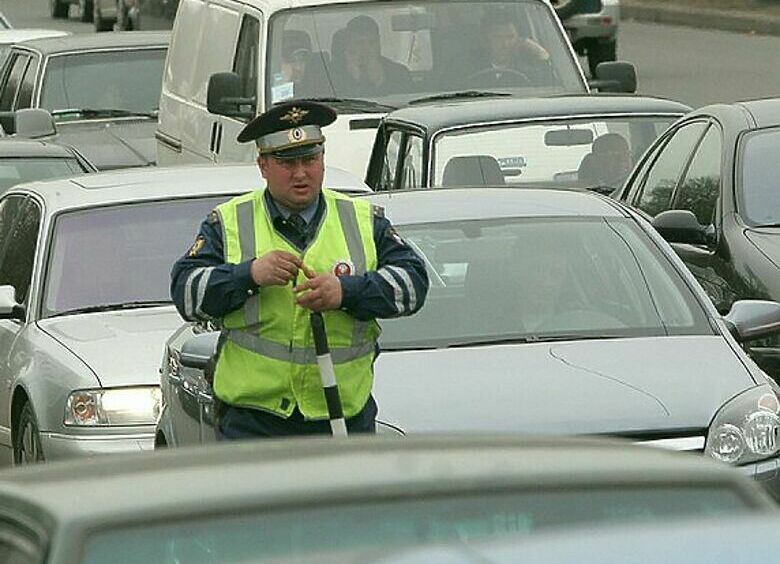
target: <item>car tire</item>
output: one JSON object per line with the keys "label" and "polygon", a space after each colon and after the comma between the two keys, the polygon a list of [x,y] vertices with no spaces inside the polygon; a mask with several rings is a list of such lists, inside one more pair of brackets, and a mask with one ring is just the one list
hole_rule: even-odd
{"label": "car tire", "polygon": [[93,21],[94,0],[79,0],[80,20],[82,22],[88,23]]}
{"label": "car tire", "polygon": [[612,39],[604,42],[598,41],[594,41],[587,47],[587,55],[588,65],[591,77],[595,78],[595,74],[596,68],[601,62],[614,61],[617,59],[616,52],[616,39]]}
{"label": "car tire", "polygon": [[50,0],[50,13],[52,18],[68,18],[69,12],[69,4],[60,0]]}
{"label": "car tire", "polygon": [[38,425],[32,406],[29,402],[25,402],[21,410],[17,424],[15,426],[13,441],[13,456],[15,465],[25,465],[43,462],[45,459],[42,447]]}
{"label": "car tire", "polygon": [[115,20],[113,19],[104,18],[97,2],[94,6],[93,16],[94,28],[96,32],[100,32],[113,31],[114,27]]}

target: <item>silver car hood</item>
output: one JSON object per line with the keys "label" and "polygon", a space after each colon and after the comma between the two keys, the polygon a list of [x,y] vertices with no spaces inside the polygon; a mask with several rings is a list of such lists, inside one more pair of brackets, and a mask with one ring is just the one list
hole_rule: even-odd
{"label": "silver car hood", "polygon": [[756,385],[747,370],[722,337],[669,337],[507,345],[413,351],[383,352],[377,361],[374,392],[379,408],[379,420],[398,426],[406,432],[453,431],[498,431],[552,434],[635,433],[706,428],[719,407],[739,392]]}
{"label": "silver car hood", "polygon": [[166,340],[182,323],[182,319],[172,306],[143,309],[81,314],[46,319],[38,322],[39,327],[83,360],[95,373],[103,387],[135,385],[158,385],[160,381],[159,370]]}
{"label": "silver car hood", "polygon": [[74,146],[94,165],[101,170],[106,170],[154,165],[156,161],[156,141],[154,137],[157,126],[157,120],[150,119],[134,120],[125,119],[113,121],[86,121],[58,124],[58,133],[56,141]]}

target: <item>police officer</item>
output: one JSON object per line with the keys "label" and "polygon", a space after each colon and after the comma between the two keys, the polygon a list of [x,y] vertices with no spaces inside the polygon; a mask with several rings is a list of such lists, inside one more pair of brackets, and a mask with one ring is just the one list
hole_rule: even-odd
{"label": "police officer", "polygon": [[259,153],[257,163],[268,188],[239,196],[217,207],[202,224],[194,245],[173,267],[171,294],[180,313],[187,320],[217,320],[222,327],[212,387],[220,404],[217,435],[229,439],[330,432],[327,409],[315,357],[309,321],[310,311],[323,312],[349,432],[374,432],[377,408],[371,393],[379,327],[374,319],[412,315],[423,305],[429,284],[423,260],[398,235],[380,209],[361,199],[353,199],[323,188],[325,139],[320,128],[335,121],[335,111],[321,104],[299,101],[278,105],[248,123],[238,136],[238,142],[256,141]]}

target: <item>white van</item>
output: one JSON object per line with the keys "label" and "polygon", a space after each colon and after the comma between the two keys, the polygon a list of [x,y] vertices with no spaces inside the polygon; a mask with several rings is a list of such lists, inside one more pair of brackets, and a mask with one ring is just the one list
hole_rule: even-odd
{"label": "white van", "polygon": [[[163,83],[157,132],[158,164],[165,165],[209,161],[214,163],[253,160],[256,153],[253,144],[238,144],[235,137],[247,120],[278,102],[296,98],[319,99],[333,106],[341,116],[327,130],[327,163],[364,175],[379,119],[390,110],[433,97],[475,96],[474,91],[499,91],[524,96],[587,92],[589,88],[564,30],[548,0],[341,0],[181,0],[174,24]],[[513,51],[512,65],[502,66],[488,60],[486,54],[507,49],[508,43],[523,49]]]}

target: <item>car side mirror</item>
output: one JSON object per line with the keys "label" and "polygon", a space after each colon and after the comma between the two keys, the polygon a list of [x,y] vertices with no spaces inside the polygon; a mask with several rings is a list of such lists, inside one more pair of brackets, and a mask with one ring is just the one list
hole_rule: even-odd
{"label": "car side mirror", "polygon": [[665,240],[671,243],[698,244],[706,244],[708,241],[708,228],[700,224],[694,214],[688,210],[667,210],[656,215],[651,222],[653,226]]}
{"label": "car side mirror", "polygon": [[780,303],[772,301],[752,300],[740,300],[733,303],[729,312],[724,318],[730,331],[737,341],[744,342],[766,337],[780,333]]}
{"label": "car side mirror", "polygon": [[182,366],[196,369],[205,370],[215,355],[219,333],[215,332],[197,334],[183,343],[180,355],[180,361]]}
{"label": "car side mirror", "polygon": [[207,108],[210,113],[247,120],[254,118],[256,109],[256,97],[248,98],[242,96],[241,78],[235,73],[230,72],[213,73],[209,78],[207,93]]}
{"label": "car side mirror", "polygon": [[16,292],[14,287],[10,285],[0,286],[0,319],[13,319],[24,320],[24,306],[16,302],[15,296]]}
{"label": "car side mirror", "polygon": [[55,123],[53,118],[49,111],[41,108],[29,108],[16,111],[15,121],[16,127],[16,135],[22,137],[34,139],[53,136],[57,134]]}
{"label": "car side mirror", "polygon": [[596,88],[602,92],[632,93],[636,92],[637,85],[636,70],[633,64],[625,61],[606,61],[597,65],[595,75],[595,80],[591,80],[589,84],[592,88]]}

